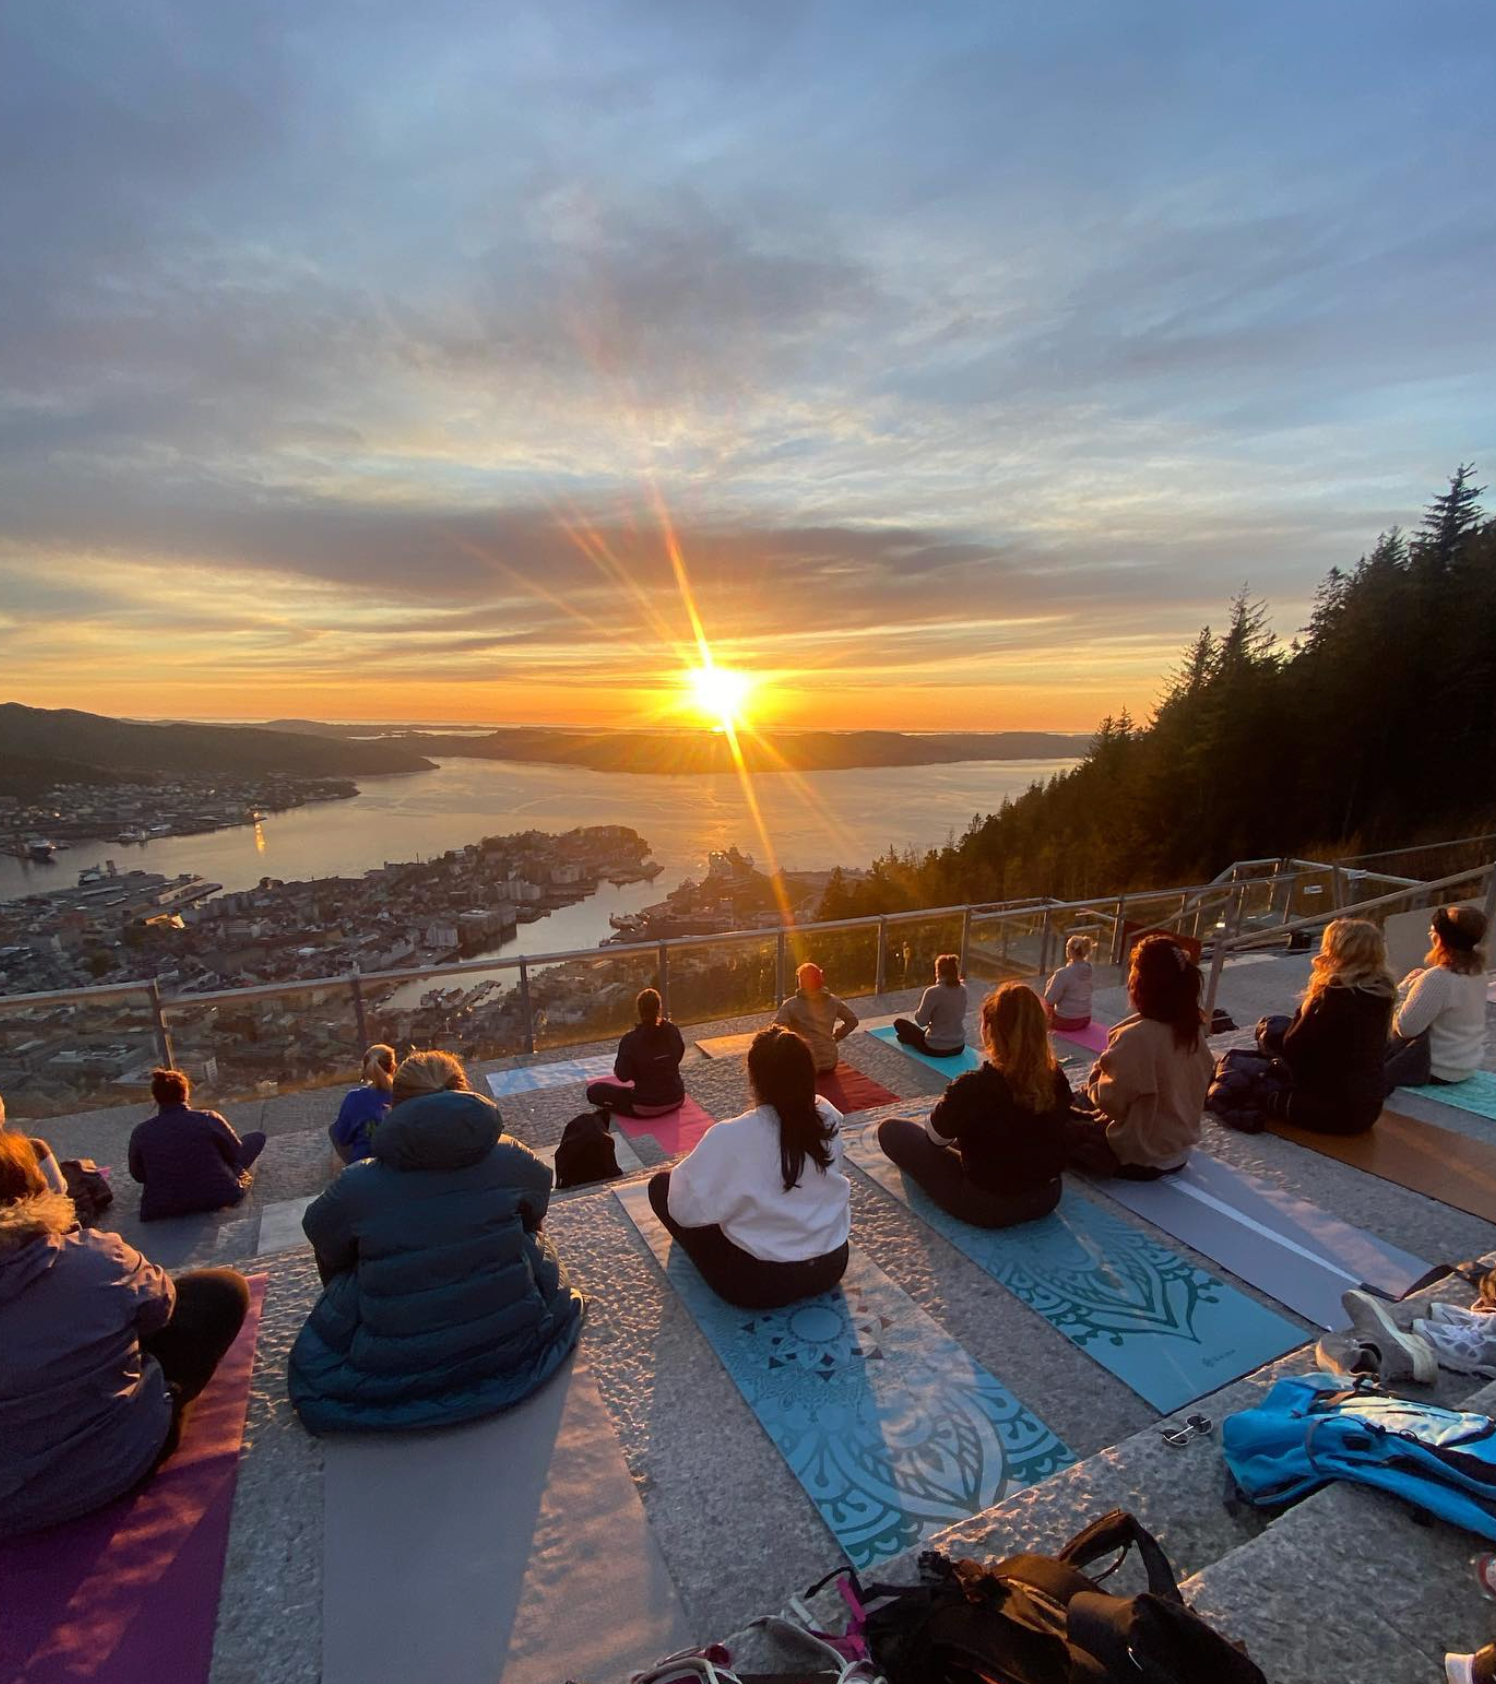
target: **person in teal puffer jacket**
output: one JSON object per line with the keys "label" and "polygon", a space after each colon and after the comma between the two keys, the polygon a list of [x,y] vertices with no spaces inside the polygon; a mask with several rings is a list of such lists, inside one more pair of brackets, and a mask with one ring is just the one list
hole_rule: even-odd
{"label": "person in teal puffer jacket", "polygon": [[325,1287],[292,1349],[288,1393],[302,1421],[312,1433],[429,1428],[474,1419],[515,1405],[543,1384],[576,1346],[583,1304],[541,1228],[553,1179],[550,1169],[519,1142],[505,1135],[494,1102],[469,1090],[461,1064],[449,1054],[425,1051],[406,1058],[394,1075],[393,1104],[373,1138],[373,1157],[351,1165],[308,1207],[303,1220]]}

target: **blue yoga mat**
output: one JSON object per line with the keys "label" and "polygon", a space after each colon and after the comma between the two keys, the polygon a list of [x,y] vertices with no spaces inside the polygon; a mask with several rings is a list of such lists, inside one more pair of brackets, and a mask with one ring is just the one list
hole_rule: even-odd
{"label": "blue yoga mat", "polygon": [[1068,1187],[1058,1210],[1049,1217],[1006,1230],[979,1229],[946,1214],[880,1152],[874,1129],[845,1135],[846,1156],[1072,1342],[1161,1413],[1170,1412],[1306,1342],[1304,1331]]}
{"label": "blue yoga mat", "polygon": [[[885,1026],[868,1031],[870,1036],[892,1046],[904,1055],[925,1065],[950,1080],[963,1073],[977,1069],[982,1062],[980,1054],[970,1046],[965,1047],[960,1055],[943,1058],[933,1057],[899,1041],[895,1029]],[[1089,1054],[1073,1049],[1068,1053],[1056,1053],[1060,1063],[1072,1074],[1081,1069],[1089,1069],[1091,1059]]]}
{"label": "blue yoga mat", "polygon": [[642,1184],[614,1191],[735,1384],[850,1561],[861,1569],[888,1558],[941,1527],[972,1516],[1076,1460],[1067,1447],[996,1379],[983,1369],[870,1260],[854,1248],[840,1287],[780,1311],[737,1310],[717,1297],[654,1217]]}
{"label": "blue yoga mat", "polygon": [[592,1057],[558,1061],[509,1069],[487,1075],[488,1084],[494,1097],[501,1098],[535,1090],[558,1088],[613,1077],[614,1055],[597,1055]]}
{"label": "blue yoga mat", "polygon": [[1478,1071],[1464,1081],[1456,1084],[1426,1086],[1407,1090],[1436,1103],[1454,1107],[1496,1121],[1496,1072]]}

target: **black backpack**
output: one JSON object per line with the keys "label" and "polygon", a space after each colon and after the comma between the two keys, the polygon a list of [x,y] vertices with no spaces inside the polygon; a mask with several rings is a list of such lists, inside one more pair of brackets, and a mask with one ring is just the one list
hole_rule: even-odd
{"label": "black backpack", "polygon": [[63,1177],[68,1195],[72,1198],[80,1225],[86,1228],[96,1226],[101,1216],[113,1202],[114,1196],[109,1182],[93,1159],[68,1159],[60,1161],[58,1167]]}
{"label": "black backpack", "polygon": [[[1221,1635],[1184,1604],[1171,1566],[1158,1543],[1131,1514],[1115,1509],[1086,1528],[1054,1557],[1025,1553],[985,1566],[927,1551],[920,1559],[921,1584],[913,1587],[868,1586],[867,1598],[889,1597],[867,1615],[865,1630],[873,1661],[891,1684],[1265,1684],[1264,1676],[1241,1647]],[[1097,1558],[1121,1551],[1109,1574],[1135,1543],[1147,1572],[1149,1591],[1129,1598],[1110,1594],[1081,1570]]]}
{"label": "black backpack", "polygon": [[622,1173],[617,1162],[614,1140],[610,1132],[608,1112],[599,1109],[573,1117],[566,1125],[555,1155],[555,1187],[562,1189],[619,1177]]}

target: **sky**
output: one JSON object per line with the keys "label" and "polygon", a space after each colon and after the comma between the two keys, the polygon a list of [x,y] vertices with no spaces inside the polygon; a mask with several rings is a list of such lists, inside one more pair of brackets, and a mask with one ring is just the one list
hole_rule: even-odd
{"label": "sky", "polygon": [[0,698],[143,717],[306,718],[607,724],[684,720],[677,675],[705,637],[716,661],[757,675],[757,723],[838,728],[1085,730],[1125,705],[1142,718],[1184,643],[1246,584],[1291,637],[1328,567],[1353,564],[1385,526],[1410,523],[1461,460],[1496,474],[1495,32],[1477,0],[1293,0],[851,5],[731,0],[327,0],[214,7],[168,0],[10,0],[0,28]]}

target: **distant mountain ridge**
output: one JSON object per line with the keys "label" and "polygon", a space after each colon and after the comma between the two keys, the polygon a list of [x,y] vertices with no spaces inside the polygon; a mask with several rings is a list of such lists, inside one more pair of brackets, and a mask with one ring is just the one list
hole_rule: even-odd
{"label": "distant mountain ridge", "polygon": [[310,735],[248,727],[204,725],[190,723],[144,724],[67,709],[36,709],[12,702],[0,704],[0,765],[6,757],[22,763],[41,761],[70,763],[68,769],[93,769],[106,775],[100,782],[126,772],[221,774],[231,776],[277,773],[315,777],[352,777],[433,770],[433,762],[402,742],[351,742],[332,735]]}
{"label": "distant mountain ridge", "polygon": [[[730,744],[721,733],[708,731],[568,730],[538,727],[503,728],[481,735],[443,733],[405,726],[391,728],[376,741],[402,744],[437,757],[461,757],[582,766],[589,770],[680,775],[730,772],[735,764]],[[788,731],[770,735],[741,734],[738,742],[746,767],[755,772],[790,770],[798,772],[921,765],[980,760],[1071,759],[1082,755],[1092,736],[1050,732],[990,732],[922,734],[870,731]],[[306,720],[280,720],[273,727],[281,731],[342,737],[378,728],[367,726],[319,725]]]}

